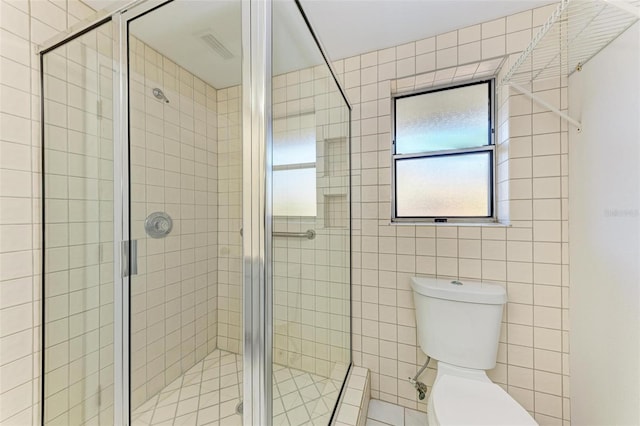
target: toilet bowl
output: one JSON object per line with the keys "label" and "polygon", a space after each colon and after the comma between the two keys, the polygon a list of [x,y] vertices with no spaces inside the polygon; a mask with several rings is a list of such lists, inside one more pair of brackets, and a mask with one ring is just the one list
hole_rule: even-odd
{"label": "toilet bowl", "polygon": [[446,426],[453,425],[468,426],[472,425],[501,426],[533,426],[537,424],[527,411],[499,386],[493,383],[483,371],[474,370],[469,371],[440,362],[438,366],[439,373],[429,398],[427,409],[427,425],[432,426]]}
{"label": "toilet bowl", "polygon": [[429,426],[477,425],[508,426],[537,425],[536,420],[506,392],[488,378],[485,371],[495,367],[503,308],[507,300],[504,287],[493,283],[414,277],[411,284],[413,290],[419,344],[424,353],[438,361],[438,373],[428,401],[427,410],[427,421]]}

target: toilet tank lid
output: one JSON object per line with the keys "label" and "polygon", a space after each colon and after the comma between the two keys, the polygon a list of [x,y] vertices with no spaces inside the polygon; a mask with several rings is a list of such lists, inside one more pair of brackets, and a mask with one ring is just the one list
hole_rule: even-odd
{"label": "toilet tank lid", "polygon": [[506,290],[503,286],[493,283],[476,281],[418,277],[412,277],[412,287],[415,292],[425,296],[447,300],[471,303],[488,304],[504,304],[507,300]]}

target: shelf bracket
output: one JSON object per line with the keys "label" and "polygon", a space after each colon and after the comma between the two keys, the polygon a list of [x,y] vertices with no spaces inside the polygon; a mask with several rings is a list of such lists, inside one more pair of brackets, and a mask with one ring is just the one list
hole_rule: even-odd
{"label": "shelf bracket", "polygon": [[563,112],[549,103],[537,96],[533,93],[521,86],[513,82],[509,82],[508,85],[520,93],[526,96],[541,106],[549,110],[560,117],[576,127],[578,131],[581,131],[582,126],[581,122],[574,119],[567,114]]}
{"label": "shelf bracket", "polygon": [[640,8],[634,6],[625,1],[619,0],[602,0],[605,2],[613,6],[634,16],[640,20]]}

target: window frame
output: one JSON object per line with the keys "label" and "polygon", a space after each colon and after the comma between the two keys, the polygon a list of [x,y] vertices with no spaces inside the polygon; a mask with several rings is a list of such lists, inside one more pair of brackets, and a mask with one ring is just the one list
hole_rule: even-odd
{"label": "window frame", "polygon": [[[495,78],[491,77],[431,87],[425,90],[420,90],[395,94],[391,98],[391,223],[424,223],[428,224],[441,223],[453,224],[458,223],[497,223],[497,182],[496,178],[497,166],[495,145],[496,137],[495,119],[496,115],[495,90]],[[489,152],[490,163],[489,170],[488,206],[490,210],[488,216],[420,216],[410,217],[397,215],[397,201],[396,162],[407,159],[416,159],[433,157],[452,156],[479,153]],[[476,147],[421,152],[408,154],[396,154],[396,101],[400,99],[469,86],[488,83],[488,97],[489,101],[488,110],[489,129],[488,136],[488,144]]]}

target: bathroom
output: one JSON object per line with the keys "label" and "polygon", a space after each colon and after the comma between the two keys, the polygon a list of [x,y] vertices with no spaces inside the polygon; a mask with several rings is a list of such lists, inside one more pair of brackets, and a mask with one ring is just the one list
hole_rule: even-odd
{"label": "bathroom", "polygon": [[[205,0],[198,1],[0,0],[0,425],[74,424],[274,424],[403,425],[445,424],[640,425],[640,311],[639,230],[640,2],[634,0],[330,1]],[[425,332],[448,335],[456,318],[473,318],[471,294],[478,287],[495,291],[494,319],[476,334],[495,332],[462,353],[471,364],[457,364],[422,341]],[[410,137],[434,128],[415,120],[439,117],[421,100],[436,99],[439,105],[455,92],[448,105],[481,134],[479,144],[429,149]],[[436,322],[417,321],[426,298],[416,281],[439,293],[429,303],[458,294]],[[429,211],[428,196],[470,204],[470,212]],[[449,375],[462,380],[461,390],[446,388]],[[474,366],[482,351],[489,353],[486,365]],[[455,414],[471,412],[473,421]],[[466,156],[468,162],[445,161]]]}

